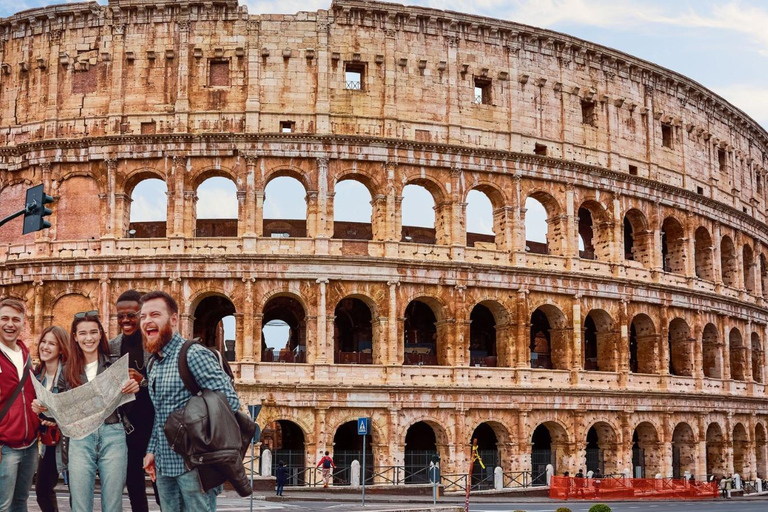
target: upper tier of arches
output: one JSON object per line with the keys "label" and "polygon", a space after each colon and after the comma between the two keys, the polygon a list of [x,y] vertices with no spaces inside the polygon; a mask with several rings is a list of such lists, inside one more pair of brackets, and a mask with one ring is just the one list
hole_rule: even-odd
{"label": "upper tier of arches", "polygon": [[0,86],[0,142],[13,147],[53,139],[77,139],[132,135],[147,136],[206,133],[364,135],[426,145],[442,144],[540,155],[597,166],[677,186],[734,207],[762,220],[765,214],[765,177],[768,134],[745,114],[688,78],[622,53],[558,33],[485,18],[391,4],[342,0],[310,16],[251,16],[234,1],[185,3],[161,2],[155,6],[125,2],[97,8],[90,4],[31,11],[0,21],[3,58]]}

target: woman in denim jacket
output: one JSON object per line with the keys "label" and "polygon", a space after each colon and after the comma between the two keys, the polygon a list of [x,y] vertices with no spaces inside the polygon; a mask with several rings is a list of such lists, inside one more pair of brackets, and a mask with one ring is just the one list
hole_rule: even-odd
{"label": "woman in denim jacket", "polygon": [[[53,393],[58,393],[58,380],[61,374],[63,364],[67,361],[70,350],[70,342],[68,333],[60,326],[50,326],[44,330],[38,343],[38,357],[40,363],[35,372],[40,383]],[[62,465],[61,460],[61,442],[55,446],[46,446],[41,444],[41,458],[38,466],[35,489],[38,504],[42,512],[58,512],[57,498],[54,489],[57,482]],[[41,423],[41,431],[46,428],[56,427],[54,422],[42,418]]]}
{"label": "woman in denim jacket", "polygon": [[[127,446],[121,411],[117,408],[96,431],[81,439],[70,439],[67,451],[68,466],[78,469],[69,473],[69,483],[72,512],[93,512],[95,479],[98,472],[101,485],[101,511],[106,512],[122,512],[122,494],[126,479]],[[96,310],[75,314],[70,334],[73,340],[71,354],[57,382],[60,393],[77,387],[93,379],[109,366],[110,354],[108,340]],[[139,383],[129,378],[122,387],[123,394],[139,392]]]}

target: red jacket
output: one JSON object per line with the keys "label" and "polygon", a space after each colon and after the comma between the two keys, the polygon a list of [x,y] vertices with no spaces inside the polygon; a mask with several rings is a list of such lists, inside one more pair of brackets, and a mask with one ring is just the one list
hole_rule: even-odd
{"label": "red jacket", "polygon": [[[12,448],[21,448],[26,447],[33,443],[38,436],[39,418],[32,412],[31,405],[36,396],[33,383],[34,375],[30,375],[23,389],[0,424],[0,444],[7,445]],[[19,382],[17,368],[4,352],[0,351],[0,410],[4,407],[6,402],[12,394]],[[20,339],[17,343],[21,348],[25,362],[30,352]]]}

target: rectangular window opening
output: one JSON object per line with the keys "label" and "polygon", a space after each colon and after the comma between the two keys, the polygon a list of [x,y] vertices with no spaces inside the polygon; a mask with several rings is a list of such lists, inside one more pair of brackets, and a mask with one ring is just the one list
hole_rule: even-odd
{"label": "rectangular window opening", "polygon": [[229,68],[229,60],[211,60],[209,68],[209,87],[227,87],[230,85]]}
{"label": "rectangular window opening", "polygon": [[663,147],[672,148],[672,144],[673,134],[672,125],[666,123],[662,123],[661,127],[662,137],[662,143]]}
{"label": "rectangular window opening", "polygon": [[541,156],[547,156],[547,146],[543,144],[536,143],[534,149],[534,154]]}
{"label": "rectangular window opening", "polygon": [[294,131],[295,123],[296,122],[290,121],[281,121],[280,124],[280,132],[283,133],[291,133]]}
{"label": "rectangular window opening", "polygon": [[477,104],[485,104],[490,105],[492,102],[492,83],[490,79],[479,77],[474,77],[474,102]]}
{"label": "rectangular window opening", "polygon": [[697,186],[697,194],[700,195],[704,195],[704,191],[703,187],[699,186]]}
{"label": "rectangular window opening", "polygon": [[156,123],[153,121],[149,122],[141,122],[140,125],[140,130],[141,134],[152,134],[156,133]]}
{"label": "rectangular window opening", "polygon": [[717,149],[718,161],[719,169],[722,173],[726,171],[726,153],[724,149],[719,148]]}
{"label": "rectangular window opening", "polygon": [[635,176],[639,175],[638,174],[638,167],[635,165],[629,165],[629,174]]}
{"label": "rectangular window opening", "polygon": [[595,127],[597,126],[597,117],[596,106],[595,101],[583,100],[581,101],[582,117],[582,122],[583,124]]}
{"label": "rectangular window opening", "polygon": [[347,62],[345,65],[345,74],[346,90],[364,90],[365,65],[363,64],[351,62]]}

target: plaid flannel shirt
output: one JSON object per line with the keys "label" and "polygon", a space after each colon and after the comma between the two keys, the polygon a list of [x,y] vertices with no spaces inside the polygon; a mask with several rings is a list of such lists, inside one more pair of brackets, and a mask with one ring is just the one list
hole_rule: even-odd
{"label": "plaid flannel shirt", "polygon": [[[163,428],[168,417],[173,411],[183,408],[192,396],[182,382],[178,369],[178,361],[181,348],[186,341],[177,332],[163,349],[152,364],[148,380],[150,397],[155,407],[155,416],[153,428],[147,452],[155,454],[155,465],[159,474],[170,477],[179,476],[187,471],[182,457],[173,451],[165,437]],[[239,399],[228,377],[221,368],[215,355],[207,349],[197,344],[192,344],[187,353],[188,366],[200,388],[223,392],[234,412],[240,409]]]}

